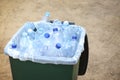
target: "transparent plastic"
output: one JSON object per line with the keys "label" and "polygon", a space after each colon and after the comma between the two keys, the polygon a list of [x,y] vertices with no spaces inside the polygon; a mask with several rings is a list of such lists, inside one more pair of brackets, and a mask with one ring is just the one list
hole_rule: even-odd
{"label": "transparent plastic", "polygon": [[[24,61],[29,60],[34,62],[41,63],[46,64],[44,63],[58,64],[62,64],[73,65],[77,63],[78,62],[82,52],[84,49],[84,40],[86,32],[84,28],[80,26],[74,25],[69,25],[67,21],[63,24],[61,24],[61,22],[57,20],[57,24],[56,22],[55,24],[56,20],[52,23],[43,21],[35,22],[28,22],[23,25],[11,39],[8,43],[4,49],[5,54],[10,56],[11,57],[15,58],[13,59],[18,59],[22,61]],[[33,30],[36,29],[36,31]],[[65,25],[66,23],[66,27]],[[58,24],[60,25],[57,25]]]}

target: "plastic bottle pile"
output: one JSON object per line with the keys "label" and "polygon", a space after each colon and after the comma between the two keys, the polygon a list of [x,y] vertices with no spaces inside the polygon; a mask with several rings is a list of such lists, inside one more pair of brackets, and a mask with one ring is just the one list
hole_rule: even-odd
{"label": "plastic bottle pile", "polygon": [[13,40],[12,45],[11,43],[11,48],[12,50],[16,50],[20,52],[19,54],[19,58],[21,55],[21,59],[24,55],[24,57],[37,57],[41,56],[58,57],[73,57],[77,48],[78,43],[79,41],[81,30],[81,28],[76,25],[70,25],[68,21],[64,21],[64,22],[58,20],[54,20],[51,24],[48,19],[49,14],[47,12],[45,16],[40,22],[36,23],[29,22],[24,25],[27,28],[19,35],[18,39]]}

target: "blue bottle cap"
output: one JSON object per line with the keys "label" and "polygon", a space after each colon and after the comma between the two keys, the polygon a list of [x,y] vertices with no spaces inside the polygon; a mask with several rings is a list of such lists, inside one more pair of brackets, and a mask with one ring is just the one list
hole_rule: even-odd
{"label": "blue bottle cap", "polygon": [[12,44],[12,48],[16,48],[18,46],[16,44]]}
{"label": "blue bottle cap", "polygon": [[72,39],[76,40],[77,38],[77,36],[72,36]]}
{"label": "blue bottle cap", "polygon": [[53,32],[54,32],[58,31],[58,28],[53,28]]}
{"label": "blue bottle cap", "polygon": [[57,43],[56,46],[57,49],[60,49],[61,48],[61,44],[59,43]]}
{"label": "blue bottle cap", "polygon": [[49,38],[50,36],[50,34],[49,33],[45,33],[44,36],[45,38]]}

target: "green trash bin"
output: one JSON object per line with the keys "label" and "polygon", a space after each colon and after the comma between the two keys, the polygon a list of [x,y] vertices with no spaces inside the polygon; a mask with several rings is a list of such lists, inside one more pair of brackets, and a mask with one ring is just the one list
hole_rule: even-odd
{"label": "green trash bin", "polygon": [[13,80],[77,80],[78,72],[79,63],[78,63],[74,65],[66,65],[58,64],[60,65],[52,64],[46,64],[36,63],[29,61],[21,61],[17,59],[13,59],[12,57],[9,57],[11,66],[12,76],[13,76]]}
{"label": "green trash bin", "polygon": [[69,65],[57,64],[59,65],[53,64],[47,64],[35,63],[31,61],[21,61],[18,59],[14,59],[11,57],[9,57],[11,68],[11,69],[13,80],[77,80],[77,76],[80,75],[86,74],[85,73],[87,68],[88,58],[88,53],[89,55],[88,49],[89,51],[88,44],[87,35],[85,36],[84,51],[83,51],[81,56],[80,59],[77,64],[73,65]]}
{"label": "green trash bin", "polygon": [[[46,58],[44,58],[40,57],[40,60],[36,61],[31,58],[27,59],[25,59],[25,61],[21,61],[21,58],[20,60],[19,56],[21,52],[18,54],[19,51],[14,50],[17,52],[14,53],[10,47],[12,43],[12,41],[19,38],[18,34],[19,36],[26,28],[24,25],[13,37],[8,43],[5,48],[4,50],[5,54],[9,55],[10,62],[12,75],[13,76],[13,80],[77,80],[78,73],[80,69],[79,68],[80,65],[78,65],[82,62],[79,61],[80,55],[83,50],[84,46],[85,31],[81,26],[81,28],[83,32],[81,34],[82,39],[80,39],[79,44],[78,42],[79,46],[77,46],[77,49],[74,56],[68,59],[64,57],[65,58],[60,58],[58,59],[57,57],[52,59],[48,57]],[[44,63],[41,62],[43,61]],[[23,59],[24,60],[24,56]],[[50,63],[49,61],[50,59]],[[48,60],[45,60],[46,59]]]}

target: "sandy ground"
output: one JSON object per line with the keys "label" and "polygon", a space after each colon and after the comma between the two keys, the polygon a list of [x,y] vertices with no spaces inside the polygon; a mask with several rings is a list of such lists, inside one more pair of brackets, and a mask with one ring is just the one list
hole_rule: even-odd
{"label": "sandy ground", "polygon": [[45,11],[50,11],[51,13],[51,19],[57,19],[64,20],[73,21],[77,24],[83,26],[86,30],[88,35],[90,51],[89,62],[87,72],[84,76],[80,76],[79,75],[78,80],[120,80],[120,30],[120,0],[0,0],[0,80],[12,80],[12,78],[10,68],[9,61],[7,56],[3,54],[3,49],[12,36],[25,22],[30,21],[37,21],[41,19]]}

